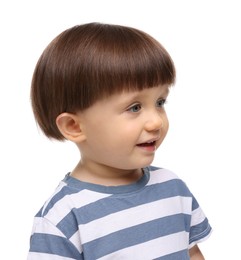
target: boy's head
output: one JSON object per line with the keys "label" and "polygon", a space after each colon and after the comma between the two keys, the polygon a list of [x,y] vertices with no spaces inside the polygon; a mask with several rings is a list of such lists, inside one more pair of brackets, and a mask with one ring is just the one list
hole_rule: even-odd
{"label": "boy's head", "polygon": [[125,26],[94,23],[90,23],[73,27],[63,32],[52,41],[43,52],[37,64],[33,75],[31,91],[31,95],[32,105],[35,117],[39,125],[47,137],[61,140],[65,139],[59,130],[56,124],[56,118],[63,112],[74,113],[84,110],[92,105],[97,101],[108,96],[125,91],[129,91],[140,90],[165,84],[172,85],[175,80],[175,68],[170,56],[160,43],[147,34],[139,30]]}

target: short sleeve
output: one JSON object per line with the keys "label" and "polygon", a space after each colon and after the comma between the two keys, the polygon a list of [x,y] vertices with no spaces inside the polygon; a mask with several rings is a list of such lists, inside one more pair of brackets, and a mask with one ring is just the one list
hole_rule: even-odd
{"label": "short sleeve", "polygon": [[34,223],[33,232],[30,239],[30,247],[28,256],[27,260],[43,260],[56,259],[53,257],[61,257],[62,260],[66,260],[75,259],[82,260],[83,258],[82,254],[77,249],[71,241],[67,238],[59,231],[57,227],[52,224],[46,219],[41,217],[42,218],[36,218]]}
{"label": "short sleeve", "polygon": [[190,225],[189,240],[189,248],[190,248],[196,244],[205,240],[209,237],[212,231],[212,229],[207,218],[198,203],[194,196],[193,195],[192,210],[191,221]]}

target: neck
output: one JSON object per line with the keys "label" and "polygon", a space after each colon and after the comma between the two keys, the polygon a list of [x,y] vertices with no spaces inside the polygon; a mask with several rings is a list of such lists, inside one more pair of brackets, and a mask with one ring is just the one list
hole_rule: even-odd
{"label": "neck", "polygon": [[84,163],[82,159],[73,171],[72,170],[71,176],[79,180],[86,182],[107,186],[113,186],[126,185],[131,184],[137,181],[142,177],[143,173],[142,174],[142,169],[118,169],[108,166],[99,164],[89,163]]}

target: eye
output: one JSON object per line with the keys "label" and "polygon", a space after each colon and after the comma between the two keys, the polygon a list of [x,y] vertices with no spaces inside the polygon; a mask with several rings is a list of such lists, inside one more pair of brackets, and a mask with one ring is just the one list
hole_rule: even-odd
{"label": "eye", "polygon": [[141,109],[141,105],[139,104],[134,104],[134,105],[127,109],[127,111],[136,113],[140,111]]}
{"label": "eye", "polygon": [[166,99],[159,99],[156,104],[156,106],[162,108],[166,103]]}

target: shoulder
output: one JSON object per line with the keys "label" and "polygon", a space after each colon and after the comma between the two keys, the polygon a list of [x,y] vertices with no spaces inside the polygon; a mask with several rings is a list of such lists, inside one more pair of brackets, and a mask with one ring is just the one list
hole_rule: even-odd
{"label": "shoulder", "polygon": [[44,204],[43,206],[37,214],[36,217],[42,217],[47,219],[53,223],[59,223],[65,216],[69,215],[73,215],[76,208],[81,208],[86,206],[96,201],[105,197],[110,196],[109,194],[102,194],[88,189],[88,184],[87,186],[83,183],[73,178],[66,174],[66,177],[61,181],[57,187],[54,192]]}
{"label": "shoulder", "polygon": [[192,196],[191,192],[190,191],[185,182],[181,179],[180,179],[178,175],[172,171],[168,169],[154,166],[150,166],[146,169],[149,173],[150,177],[148,184],[149,185],[157,185],[164,189],[170,190],[174,193],[186,196]]}
{"label": "shoulder", "polygon": [[150,181],[153,182],[157,181],[158,182],[164,182],[170,180],[180,180],[180,178],[173,172],[167,169],[154,166],[150,166],[145,169],[149,172],[150,176]]}

